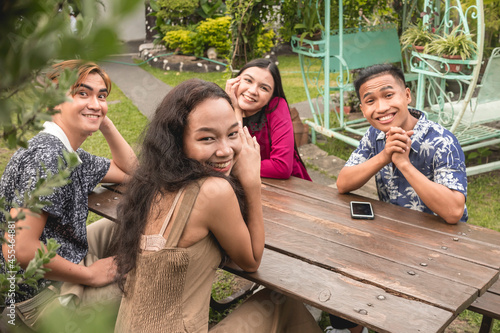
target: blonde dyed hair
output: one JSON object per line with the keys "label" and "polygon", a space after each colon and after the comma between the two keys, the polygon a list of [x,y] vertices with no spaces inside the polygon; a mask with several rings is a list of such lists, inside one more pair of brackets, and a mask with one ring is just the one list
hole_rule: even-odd
{"label": "blonde dyed hair", "polygon": [[95,63],[82,60],[67,60],[53,65],[51,69],[47,74],[48,78],[57,83],[59,77],[63,71],[67,69],[69,70],[78,71],[78,76],[77,80],[71,87],[70,91],[72,95],[76,94],[76,89],[85,81],[89,74],[98,74],[103,80],[107,88],[108,94],[111,92],[111,81],[109,77],[105,71]]}

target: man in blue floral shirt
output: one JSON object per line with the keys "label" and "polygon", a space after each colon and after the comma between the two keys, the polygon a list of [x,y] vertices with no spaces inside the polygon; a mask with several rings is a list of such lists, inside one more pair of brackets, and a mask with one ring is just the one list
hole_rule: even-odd
{"label": "man in blue floral shirt", "polygon": [[344,193],[358,189],[375,175],[380,200],[416,210],[435,214],[443,218],[447,223],[454,224],[460,221],[467,222],[468,215],[465,203],[467,194],[467,182],[463,151],[456,137],[449,131],[440,125],[427,119],[421,111],[407,108],[411,98],[410,90],[406,86],[403,73],[400,69],[391,65],[375,65],[363,70],[354,84],[363,114],[371,125],[366,133],[340,173],[337,182],[339,192]]}
{"label": "man in blue floral shirt", "polygon": [[[365,117],[371,125],[339,174],[337,181],[338,192],[344,193],[356,190],[365,184],[375,174],[379,200],[416,210],[438,215],[451,224],[468,221],[468,214],[465,204],[467,192],[467,182],[463,151],[455,136],[440,125],[426,119],[425,115],[420,111],[408,108],[411,98],[410,90],[406,85],[403,72],[395,66],[386,64],[370,66],[361,71],[354,85],[361,103],[360,107]],[[330,321],[333,328],[330,332],[365,332],[366,328],[330,314]]]}

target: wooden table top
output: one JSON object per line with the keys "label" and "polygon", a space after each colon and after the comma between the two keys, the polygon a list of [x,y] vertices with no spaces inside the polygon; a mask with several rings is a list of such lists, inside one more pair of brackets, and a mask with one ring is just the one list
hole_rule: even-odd
{"label": "wooden table top", "polygon": [[[266,248],[259,270],[253,274],[227,268],[234,273],[265,286],[301,300],[325,311],[358,323],[378,332],[441,332],[459,314],[498,279],[500,267],[500,233],[466,223],[448,225],[438,217],[351,194],[342,195],[332,188],[293,177],[287,180],[262,179],[262,200],[266,233]],[[89,196],[89,209],[112,220],[116,218],[116,206],[120,198],[120,188],[100,188]],[[371,202],[375,213],[375,220],[352,220],[348,203],[352,200]]]}

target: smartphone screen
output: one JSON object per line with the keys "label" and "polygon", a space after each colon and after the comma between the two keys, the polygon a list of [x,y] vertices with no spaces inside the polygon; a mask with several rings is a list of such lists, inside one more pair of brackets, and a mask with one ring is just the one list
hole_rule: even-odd
{"label": "smartphone screen", "polygon": [[370,203],[368,202],[364,202],[352,201],[350,202],[351,212],[351,217],[357,219],[374,219],[374,215],[372,207]]}

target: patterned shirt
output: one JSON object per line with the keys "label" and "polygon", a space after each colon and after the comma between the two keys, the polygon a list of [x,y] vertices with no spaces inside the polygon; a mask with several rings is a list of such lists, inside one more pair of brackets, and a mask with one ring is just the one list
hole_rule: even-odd
{"label": "patterned shirt", "polygon": [[[460,192],[467,198],[467,182],[465,160],[464,154],[458,141],[454,135],[442,126],[427,119],[423,113],[417,110],[410,109],[410,114],[419,120],[414,128],[414,133],[411,138],[412,142],[409,157],[411,164],[430,180]],[[399,169],[393,167],[393,163],[389,163],[375,175],[379,199],[397,205],[420,211],[434,214],[421,200]],[[362,138],[358,147],[351,155],[345,166],[354,166],[364,162],[383,151],[386,142],[385,133],[371,126]],[[460,221],[466,222],[468,218],[467,206]]]}
{"label": "patterned shirt", "polygon": [[[92,155],[79,148],[77,152],[82,163],[75,168],[70,176],[70,183],[60,188],[56,188],[53,194],[40,199],[52,202],[41,210],[48,213],[48,219],[40,237],[41,241],[45,243],[47,238],[54,238],[61,247],[56,252],[62,257],[74,263],[78,263],[86,256],[88,249],[86,226],[86,220],[88,213],[88,195],[108,172],[110,165],[109,159]],[[25,192],[30,191],[35,187],[38,177],[46,178],[47,174],[42,165],[53,173],[58,172],[58,157],[63,157],[64,145],[56,136],[41,132],[29,141],[29,148],[21,148],[13,155],[6,168],[0,181],[0,197],[5,198],[7,203],[14,202],[19,205],[23,204],[22,199]],[[16,302],[20,302],[34,296],[40,290],[49,285],[52,281],[41,279],[38,290],[22,284],[19,290],[27,294],[16,294]],[[0,272],[5,274],[6,268],[4,258],[0,250]],[[0,223],[6,223],[4,215],[0,213]],[[18,196],[15,191],[19,192]]]}

